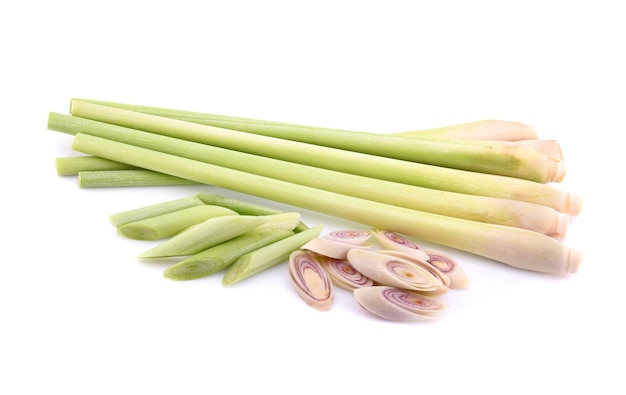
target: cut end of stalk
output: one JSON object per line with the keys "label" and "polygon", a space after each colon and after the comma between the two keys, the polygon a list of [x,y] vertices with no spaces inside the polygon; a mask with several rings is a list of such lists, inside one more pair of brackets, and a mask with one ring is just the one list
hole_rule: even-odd
{"label": "cut end of stalk", "polygon": [[564,178],[566,174],[566,167],[564,162],[560,160],[556,159],[552,157],[549,157],[551,166],[550,167],[551,173],[549,176],[549,181],[556,182],[561,182]]}
{"label": "cut end of stalk", "polygon": [[554,229],[549,235],[557,239],[561,240],[565,239],[568,227],[569,227],[569,223],[570,215],[563,213],[556,213],[555,216]]}
{"label": "cut end of stalk", "polygon": [[578,272],[584,258],[584,252],[574,249],[570,249],[567,262],[567,273],[571,274],[575,274]]}
{"label": "cut end of stalk", "polygon": [[582,196],[577,194],[569,194],[569,208],[568,213],[572,216],[577,216],[580,214],[582,207]]}

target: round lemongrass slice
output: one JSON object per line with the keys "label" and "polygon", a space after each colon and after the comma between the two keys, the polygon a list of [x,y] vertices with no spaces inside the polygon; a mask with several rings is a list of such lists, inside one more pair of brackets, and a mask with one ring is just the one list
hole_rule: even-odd
{"label": "round lemongrass slice", "polygon": [[395,250],[415,255],[418,259],[427,260],[428,256],[421,248],[421,247],[414,242],[394,232],[381,229],[372,229],[371,233],[379,244],[385,249]]}
{"label": "round lemongrass slice", "polygon": [[357,288],[373,286],[373,280],[365,276],[359,272],[346,259],[335,259],[319,255],[318,260],[331,279],[334,285],[349,290],[353,290]]}
{"label": "round lemongrass slice", "polygon": [[352,291],[359,305],[369,312],[385,319],[395,321],[416,321],[432,319],[447,308],[444,304],[430,297],[421,294],[417,292],[386,286],[375,286],[371,287],[359,288]]}
{"label": "round lemongrass slice", "polygon": [[332,306],[334,298],[333,284],[329,276],[312,254],[304,250],[296,250],[290,254],[288,267],[291,281],[300,297],[310,306],[321,311],[328,311]]}
{"label": "round lemongrass slice", "polygon": [[447,276],[450,280],[449,287],[452,289],[463,289],[467,288],[469,280],[465,272],[455,259],[450,256],[450,255],[440,251],[432,250],[424,250],[429,256],[427,262],[429,263]]}
{"label": "round lemongrass slice", "polygon": [[352,249],[348,254],[348,260],[354,267],[358,271],[379,284],[417,291],[428,292],[436,292],[445,286],[438,278],[422,267],[413,262],[413,261],[373,251],[369,251],[360,249]]}
{"label": "round lemongrass slice", "polygon": [[385,254],[408,260],[423,268],[428,271],[434,276],[440,280],[442,284],[441,288],[432,292],[444,293],[449,290],[450,282],[450,278],[436,267],[428,262],[415,257],[414,255],[394,250],[378,250],[378,253]]}
{"label": "round lemongrass slice", "polygon": [[336,230],[338,231],[333,231],[324,236],[325,239],[327,239],[339,242],[353,245],[358,246],[364,246],[372,237],[370,232],[361,230]]}

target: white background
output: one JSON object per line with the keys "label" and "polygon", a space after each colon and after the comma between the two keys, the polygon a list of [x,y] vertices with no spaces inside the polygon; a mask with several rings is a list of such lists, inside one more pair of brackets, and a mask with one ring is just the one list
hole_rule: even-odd
{"label": "white background", "polygon": [[[0,106],[2,117],[2,262],[0,276],[0,392],[5,394],[220,393],[341,393],[373,392],[406,393],[624,393],[623,374],[625,349],[622,286],[624,277],[622,183],[625,98],[624,13],[618,1],[405,1],[384,1],[72,2],[5,2],[0,8]],[[279,208],[289,207],[209,187],[80,190],[75,179],[56,176],[54,158],[71,154],[71,137],[45,129],[49,111],[67,113],[71,97],[92,98],[365,131],[386,132],[442,126],[483,119],[506,119],[529,123],[545,139],[558,139],[564,151],[568,173],[561,187],[584,196],[583,214],[572,221],[567,242],[587,253],[579,274],[564,278],[524,272],[474,256],[457,253],[471,280],[470,288],[445,295],[450,308],[440,321],[403,325],[376,319],[361,310],[347,292],[338,291],[333,309],[325,314],[308,307],[294,294],[283,265],[230,288],[222,288],[220,276],[189,282],[172,282],[161,277],[165,265],[139,263],[135,258],[147,245],[121,238],[107,221],[108,214],[209,190]],[[302,210],[306,223],[325,225],[325,231],[356,225]]]}

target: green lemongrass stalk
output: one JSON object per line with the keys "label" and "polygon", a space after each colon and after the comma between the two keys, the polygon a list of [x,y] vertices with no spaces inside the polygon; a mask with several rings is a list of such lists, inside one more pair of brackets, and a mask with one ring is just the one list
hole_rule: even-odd
{"label": "green lemongrass stalk", "polygon": [[319,161],[322,154],[329,155],[334,158],[347,155],[348,152],[361,153],[450,168],[519,178],[543,183],[562,180],[565,172],[563,163],[534,149],[526,147],[519,147],[500,149],[488,146],[468,145],[417,139],[409,139],[370,133],[349,132],[325,133],[318,131],[297,134],[299,141],[287,140],[287,138],[296,138],[292,129],[278,130],[273,136],[230,130],[122,109],[77,100],[73,100],[70,109],[72,115],[89,119],[224,147],[246,152],[288,160],[285,156],[298,158],[304,155],[315,158]]}
{"label": "green lemongrass stalk", "polygon": [[244,153],[126,128],[119,129],[117,134],[110,126],[105,132],[91,126],[87,132],[145,148],[161,151],[183,157],[295,183],[408,208],[473,220],[521,227],[562,239],[565,235],[569,220],[568,216],[551,207],[529,202],[507,199],[464,194],[425,188],[355,175]]}
{"label": "green lemongrass stalk", "polygon": [[78,186],[82,188],[128,187],[151,186],[163,186],[192,185],[197,183],[192,181],[148,170],[140,169],[130,169],[126,170],[112,170],[80,171],[78,174]]}
{"label": "green lemongrass stalk", "polygon": [[209,205],[199,205],[152,217],[124,224],[118,227],[118,233],[128,238],[139,240],[157,240],[172,236],[192,226],[205,221],[209,219],[227,215],[239,215],[234,211],[224,207]]}
{"label": "green lemongrass stalk", "polygon": [[139,255],[139,258],[156,258],[193,255],[238,236],[255,228],[268,221],[267,217],[261,216],[252,216],[226,215],[208,219],[205,221],[188,228],[145,252]]}
{"label": "green lemongrass stalk", "polygon": [[77,175],[81,172],[88,171],[100,171],[123,170],[137,169],[136,167],[105,159],[91,156],[75,156],[73,157],[60,157],[55,159],[57,174],[61,176],[68,176]]}
{"label": "green lemongrass stalk", "polygon": [[519,122],[500,120],[483,120],[479,121],[422,130],[399,132],[393,133],[393,135],[406,137],[427,138],[446,138],[459,139],[482,140],[515,141],[528,140],[537,139],[537,134],[533,128],[528,125]]}
{"label": "green lemongrass stalk", "polygon": [[319,236],[323,226],[318,225],[263,247],[254,250],[243,255],[230,265],[224,275],[222,282],[224,286],[228,286],[243,280],[288,260],[290,254],[312,239]]}
{"label": "green lemongrass stalk", "polygon": [[[282,212],[278,210],[269,208],[256,204],[206,192],[197,192],[196,197],[208,205],[217,205],[231,209],[242,215],[261,215],[266,216],[270,215],[281,214]],[[301,220],[294,229],[295,232],[299,232],[308,228]]]}
{"label": "green lemongrass stalk", "polygon": [[[528,125],[518,122],[502,120],[482,120],[443,127],[412,131],[391,133],[393,135],[411,136],[423,138],[454,138],[472,140],[486,140],[515,141],[537,139],[537,133]],[[214,114],[132,104],[77,98],[78,100],[155,115],[224,128],[236,130],[252,129],[257,125],[273,125],[286,128],[313,131],[320,130],[326,132],[352,132],[347,130],[308,126],[296,124]]]}
{"label": "green lemongrass stalk", "polygon": [[399,207],[300,185],[205,163],[97,137],[81,133],[74,137],[72,148],[77,151],[114,160],[180,177],[295,206],[363,224],[371,227],[386,229],[427,241],[465,251],[519,268],[543,272],[563,274],[576,272],[582,260],[582,253],[551,237],[525,229],[472,221]]}
{"label": "green lemongrass stalk", "polygon": [[[328,158],[327,162],[318,162],[321,166],[307,165],[240,152],[188,141],[72,116],[50,113],[49,129],[72,134],[83,131],[90,134],[172,154],[219,165],[321,188],[404,206],[451,215],[459,215],[464,211],[469,215],[473,210],[476,214],[472,217],[466,217],[474,220],[480,217],[505,220],[508,212],[514,212],[516,203],[509,204],[510,199],[549,207],[560,212],[577,215],[580,208],[580,198],[554,186],[514,178],[442,168],[403,161],[348,152],[351,161],[346,162],[344,157]],[[508,200],[497,204],[472,197],[466,199],[465,195],[485,196]],[[443,195],[437,191],[457,192],[462,202],[450,200],[451,194]],[[520,213],[530,224],[533,216],[526,210]],[[486,215],[485,207],[491,207],[500,214]],[[430,189],[419,190],[396,184],[408,184]],[[538,212],[534,215],[548,221],[554,218],[552,214],[545,217]],[[470,199],[476,201],[475,210],[467,204]],[[301,159],[311,159],[314,155],[303,155]],[[383,183],[380,179],[392,182],[394,186]]]}
{"label": "green lemongrass stalk", "polygon": [[109,216],[109,221],[113,226],[118,227],[128,223],[173,212],[187,208],[197,206],[206,205],[202,200],[195,196],[188,196],[185,197],[136,208],[120,212],[115,213]]}
{"label": "green lemongrass stalk", "polygon": [[201,278],[214,274],[227,268],[239,258],[245,254],[293,235],[294,231],[283,229],[276,229],[272,230],[255,230],[248,232],[189,257],[171,266],[164,271],[164,277],[175,280],[189,280]]}

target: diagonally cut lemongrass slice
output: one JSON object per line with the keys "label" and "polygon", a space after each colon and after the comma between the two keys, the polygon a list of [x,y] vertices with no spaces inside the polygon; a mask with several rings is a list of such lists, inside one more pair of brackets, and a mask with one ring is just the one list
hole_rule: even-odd
{"label": "diagonally cut lemongrass slice", "polygon": [[403,252],[395,250],[378,250],[378,254],[379,253],[397,257],[404,259],[409,260],[422,267],[430,272],[440,280],[447,290],[450,285],[450,279],[447,275],[442,272],[435,266],[427,261],[416,258],[414,254],[410,254]]}
{"label": "diagonally cut lemongrass slice", "polygon": [[124,224],[176,211],[191,207],[205,205],[204,202],[195,196],[189,196],[185,197],[145,206],[115,213],[109,216],[110,223],[116,227],[118,227]]}
{"label": "diagonally cut lemongrass slice", "polygon": [[336,259],[346,259],[349,251],[356,248],[369,248],[373,246],[363,245],[362,246],[340,242],[335,239],[330,239],[322,237],[318,237],[311,240],[302,246],[302,249],[314,252],[321,255]]}
{"label": "diagonally cut lemongrass slice", "polygon": [[447,276],[450,280],[449,288],[453,289],[464,289],[468,287],[469,282],[467,274],[454,258],[443,252],[429,249],[425,251],[429,257],[427,261]]}
{"label": "diagonally cut lemongrass slice", "polygon": [[118,233],[128,238],[138,240],[157,240],[172,236],[188,228],[193,225],[203,222],[211,218],[227,215],[238,215],[235,211],[219,206],[200,205],[183,209],[153,217],[147,218],[122,225],[118,228]]}
{"label": "diagonally cut lemongrass slice", "polygon": [[291,281],[298,295],[310,306],[321,311],[327,311],[331,309],[334,298],[333,282],[312,253],[302,250],[297,250],[290,253],[288,269]]}
{"label": "diagonally cut lemongrass slice", "polygon": [[372,286],[374,285],[373,280],[363,275],[362,273],[358,272],[350,262],[344,259],[335,259],[319,255],[317,259],[323,267],[333,282],[334,285],[349,290],[353,290],[356,288]]}
{"label": "diagonally cut lemongrass slice", "polygon": [[141,254],[138,258],[155,258],[194,255],[208,248],[224,242],[251,230],[259,226],[269,220],[264,216],[253,216],[227,215],[225,216],[211,218],[199,224],[193,226]]}
{"label": "diagonally cut lemongrass slice", "polygon": [[393,231],[376,228],[370,230],[377,242],[385,249],[387,249],[399,251],[414,255],[417,259],[427,260],[428,256],[417,243]]}
{"label": "diagonally cut lemongrass slice", "polygon": [[382,318],[393,321],[419,321],[432,319],[447,308],[444,304],[430,297],[421,294],[417,292],[386,286],[374,286],[370,287],[356,288],[353,293],[360,306],[369,312]]}
{"label": "diagonally cut lemongrass slice", "polygon": [[259,230],[257,229],[246,233],[207,249],[199,253],[189,257],[171,266],[164,271],[164,277],[174,280],[192,280],[208,276],[218,272],[228,267],[237,259],[245,254],[290,236],[295,232],[288,230],[277,229],[269,230]]}
{"label": "diagonally cut lemongrass slice", "polygon": [[353,249],[349,251],[347,259],[353,265],[356,270],[380,284],[405,289],[423,292],[431,292],[435,294],[440,294],[442,287],[445,287],[441,281],[429,271],[409,260],[380,253],[376,251],[370,251],[359,249]]}
{"label": "diagonally cut lemongrass slice", "polygon": [[372,237],[370,232],[362,230],[336,230],[329,233],[323,236],[326,239],[337,241],[342,243],[355,245],[358,246],[362,246],[366,244]]}
{"label": "diagonally cut lemongrass slice", "polygon": [[[206,192],[198,192],[195,196],[207,205],[217,205],[231,209],[242,215],[269,215],[282,214],[283,212],[245,201],[240,200],[219,195]],[[309,228],[301,222],[293,229],[296,233]],[[293,213],[288,214],[293,216]]]}
{"label": "diagonally cut lemongrass slice", "polygon": [[308,241],[313,238],[318,237],[322,229],[322,225],[318,225],[302,231],[268,245],[247,253],[237,259],[228,269],[224,275],[222,283],[225,286],[229,286],[288,260],[291,253],[299,248]]}

